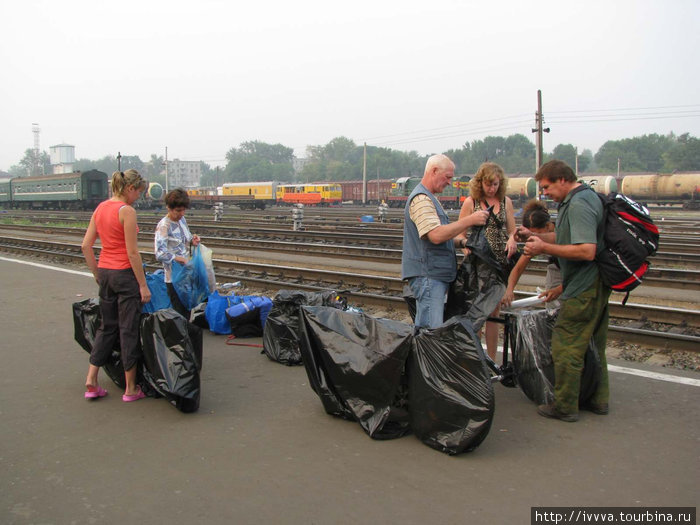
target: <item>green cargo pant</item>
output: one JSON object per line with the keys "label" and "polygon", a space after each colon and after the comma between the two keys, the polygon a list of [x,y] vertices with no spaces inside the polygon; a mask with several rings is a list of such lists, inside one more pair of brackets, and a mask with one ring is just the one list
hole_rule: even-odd
{"label": "green cargo pant", "polygon": [[577,414],[579,397],[581,375],[584,364],[584,358],[589,342],[592,336],[598,350],[601,367],[601,375],[597,389],[589,402],[597,404],[608,403],[609,390],[607,364],[605,352],[606,348],[609,315],[608,302],[611,290],[605,286],[598,277],[593,285],[577,296],[564,300],[552,334],[552,353],[555,375],[555,406],[561,412],[567,414]]}

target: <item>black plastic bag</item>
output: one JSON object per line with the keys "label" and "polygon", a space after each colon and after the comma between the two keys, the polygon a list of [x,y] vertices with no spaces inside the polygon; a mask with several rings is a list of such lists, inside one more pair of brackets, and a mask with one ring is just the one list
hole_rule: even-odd
{"label": "black plastic bag", "polygon": [[[263,330],[260,319],[260,309],[257,307],[250,309],[245,309],[245,304],[241,303],[226,310],[226,314],[231,327],[231,334],[238,338],[255,337],[259,337],[263,335]],[[235,309],[234,317],[228,313]]]}
{"label": "black plastic bag", "polygon": [[191,310],[190,317],[190,322],[201,328],[205,330],[209,329],[209,324],[206,318],[206,310],[207,302],[201,303]]}
{"label": "black plastic bag", "polygon": [[337,295],[335,291],[309,292],[294,290],[280,290],[274,298],[272,307],[268,313],[263,332],[263,353],[271,360],[288,365],[300,365],[302,361],[299,345],[300,306],[304,305],[313,306],[331,306],[342,307],[343,301]]}
{"label": "black plastic bag", "polygon": [[513,369],[516,382],[526,396],[537,404],[549,404],[554,402],[554,368],[551,353],[551,334],[558,315],[558,310],[544,309],[540,310],[516,310],[508,314],[506,328],[509,332],[510,339],[513,350]]}
{"label": "black plastic bag", "polygon": [[484,352],[472,326],[465,317],[455,317],[434,330],[423,330],[415,337],[408,368],[408,378],[409,409],[412,430],[423,443],[442,452],[452,455],[473,450],[486,438],[491,426],[495,408],[495,400],[490,371],[485,362]]}
{"label": "black plastic bag", "polygon": [[[74,303],[72,307],[74,327],[74,337],[76,341],[86,352],[91,353],[94,343],[96,333],[101,323],[101,312],[99,304],[99,299],[94,298]],[[119,341],[117,338],[110,357],[108,361],[102,368],[109,378],[120,388],[125,390],[126,386],[125,374],[122,361]]]}
{"label": "black plastic bag", "polygon": [[173,309],[163,309],[143,316],[141,323],[141,336],[145,366],[144,377],[149,384],[179,410],[186,413],[195,411],[199,408],[200,396],[200,372],[202,364],[202,330],[189,322]]}
{"label": "black plastic bag", "polygon": [[411,348],[413,327],[408,324],[393,320],[372,318],[360,312],[344,312],[335,308],[303,306],[301,310],[303,319],[300,341],[300,348],[311,387],[320,398],[327,413],[359,422],[367,434],[374,439],[389,439],[401,437],[410,431],[405,395],[406,379],[404,375],[405,363]]}
{"label": "black plastic bag", "polygon": [[[551,350],[552,333],[559,313],[559,309],[538,309],[534,310],[516,310],[508,313],[507,326],[513,350],[513,368],[516,382],[528,398],[537,404],[549,404],[554,402],[555,373]],[[585,354],[580,386],[579,404],[585,404],[595,392],[599,381],[601,370],[600,359],[593,340],[591,340]]]}
{"label": "black plastic bag", "polygon": [[[470,249],[470,254],[463,259],[462,263],[458,268],[457,277],[448,290],[448,295],[445,310],[445,321],[455,316],[467,316],[474,329],[478,331],[486,321],[488,317],[498,306],[505,292],[509,271],[503,268],[494,255],[486,237],[486,230],[485,226],[472,227],[466,246]],[[495,216],[490,211],[489,220]]]}
{"label": "black plastic bag", "polygon": [[478,331],[499,304],[506,290],[506,284],[502,281],[498,270],[478,257],[475,253],[470,253],[462,262],[457,271],[457,278],[449,287],[445,311],[445,320],[458,316],[465,316],[471,323],[474,329]]}

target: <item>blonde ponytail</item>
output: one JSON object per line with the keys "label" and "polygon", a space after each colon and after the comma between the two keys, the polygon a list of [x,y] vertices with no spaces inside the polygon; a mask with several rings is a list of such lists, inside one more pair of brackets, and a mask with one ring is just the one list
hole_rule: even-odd
{"label": "blonde ponytail", "polygon": [[129,169],[125,171],[115,171],[112,176],[111,186],[113,195],[123,195],[126,189],[130,186],[143,190],[147,187],[147,183],[141,176],[137,170],[133,169]]}

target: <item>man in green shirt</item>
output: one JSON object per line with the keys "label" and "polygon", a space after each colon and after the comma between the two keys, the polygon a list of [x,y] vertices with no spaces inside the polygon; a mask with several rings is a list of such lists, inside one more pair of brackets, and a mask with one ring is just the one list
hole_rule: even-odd
{"label": "man in green shirt", "polygon": [[[525,255],[531,256],[545,254],[556,256],[560,264],[563,282],[562,305],[552,335],[552,355],[555,373],[555,403],[548,405],[540,405],[537,410],[540,415],[569,422],[577,422],[579,408],[585,409],[601,415],[607,414],[609,394],[607,364],[605,355],[609,314],[608,307],[609,289],[602,283],[595,260],[596,255],[603,247],[604,214],[601,202],[593,191],[577,182],[577,178],[572,169],[563,162],[555,160],[542,165],[535,177],[544,193],[560,204],[554,233],[534,234],[521,226],[516,233],[516,238],[527,241],[524,250]],[[595,393],[585,405],[579,407],[580,381],[586,352],[591,339],[600,357],[601,375]]]}

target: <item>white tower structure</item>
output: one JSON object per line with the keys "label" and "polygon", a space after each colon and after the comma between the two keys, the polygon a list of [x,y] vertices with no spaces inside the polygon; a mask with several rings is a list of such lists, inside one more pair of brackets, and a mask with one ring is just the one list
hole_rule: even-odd
{"label": "white tower structure", "polygon": [[50,147],[50,156],[52,168],[54,174],[70,173],[73,172],[73,165],[75,162],[74,146],[67,144],[59,144]]}
{"label": "white tower structure", "polygon": [[40,159],[40,128],[38,123],[32,123],[32,131],[34,135],[34,154],[32,172],[30,175],[44,175],[44,169],[43,164]]}

